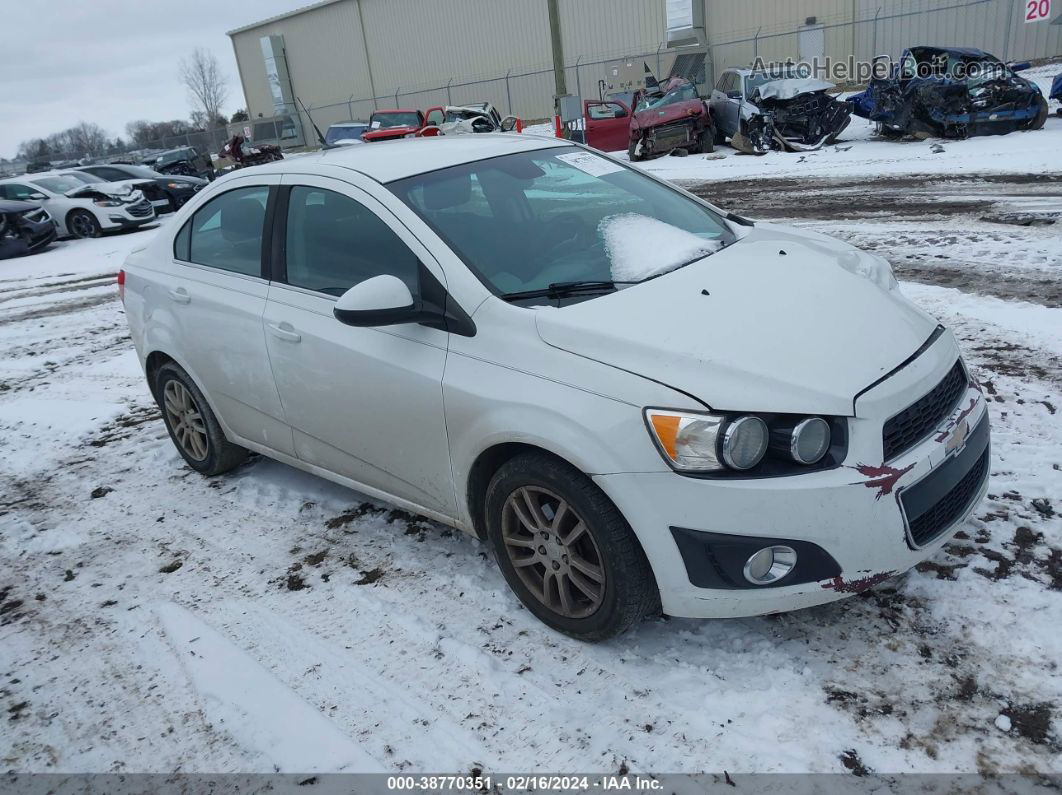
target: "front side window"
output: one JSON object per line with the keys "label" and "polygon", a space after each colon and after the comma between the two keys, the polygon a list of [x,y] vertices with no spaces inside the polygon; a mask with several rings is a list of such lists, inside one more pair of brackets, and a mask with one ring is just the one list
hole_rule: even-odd
{"label": "front side window", "polygon": [[71,176],[56,176],[54,177],[45,177],[34,179],[31,184],[40,186],[53,193],[60,194],[83,187],[84,183],[77,179]]}
{"label": "front side window", "polygon": [[39,194],[40,190],[22,184],[11,183],[0,186],[0,195],[9,200],[27,200],[34,194]]}
{"label": "front side window", "polygon": [[175,241],[175,256],[179,259],[197,264],[251,276],[261,276],[261,258],[264,223],[269,192],[268,186],[255,186],[231,190],[211,200],[198,210],[179,232]]}
{"label": "front side window", "polygon": [[[388,187],[434,229],[490,289],[500,295],[545,289],[552,284],[577,281],[634,281],[698,259],[735,239],[723,220],[708,208],[638,172],[581,149],[566,147],[514,154],[443,169],[390,183]],[[661,240],[661,245],[644,244],[646,234]]]}
{"label": "front side window", "polygon": [[290,285],[338,296],[355,284],[378,275],[393,275],[404,281],[414,296],[418,293],[418,259],[386,223],[369,208],[349,197],[326,189],[306,186],[293,186],[289,194],[286,239],[286,281]]}
{"label": "front side window", "polygon": [[626,113],[622,106],[617,103],[597,103],[589,105],[587,112],[590,119],[595,120],[602,120],[626,117]]}

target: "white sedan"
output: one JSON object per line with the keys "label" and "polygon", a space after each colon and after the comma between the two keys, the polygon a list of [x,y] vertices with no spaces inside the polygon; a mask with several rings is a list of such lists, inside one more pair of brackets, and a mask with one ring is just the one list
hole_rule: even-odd
{"label": "white sedan", "polygon": [[338,149],[236,172],[199,192],[145,248],[130,255],[119,278],[132,338],[176,449],[190,467],[210,477],[231,470],[252,450],[476,535],[491,547],[506,581],[530,612],[557,630],[588,640],[607,639],[654,612],[690,617],[746,616],[818,605],[866,589],[936,553],[985,493],[989,468],[989,427],[985,400],[962,360],[953,335],[903,297],[885,260],[819,234],[747,221],[616,160],[557,139],[487,134]]}
{"label": "white sedan", "polygon": [[98,237],[102,232],[137,227],[157,220],[154,208],[143,196],[142,192],[127,184],[98,183],[87,184],[84,177],[55,172],[46,172],[25,175],[0,181],[0,198],[40,203],[51,215],[60,237]]}

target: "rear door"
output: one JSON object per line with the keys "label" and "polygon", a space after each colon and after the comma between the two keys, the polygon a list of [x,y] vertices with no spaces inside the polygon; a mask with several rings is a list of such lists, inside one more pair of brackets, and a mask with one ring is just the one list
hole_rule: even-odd
{"label": "rear door", "polygon": [[599,101],[589,100],[584,102],[584,117],[586,121],[586,144],[602,151],[608,152],[626,150],[630,140],[630,110],[624,103],[617,101]]}
{"label": "rear door", "polygon": [[385,273],[399,277],[418,296],[420,263],[445,285],[441,269],[425,248],[376,199],[348,182],[307,175],[285,176],[274,239],[277,253],[265,316],[266,345],[286,415],[293,428],[296,453],[304,461],[450,518],[457,514],[443,411],[442,382],[448,343],[448,333],[416,324],[364,328],[345,325],[332,315],[336,298],[356,283]]}
{"label": "rear door", "polygon": [[171,315],[176,327],[182,365],[189,371],[229,430],[244,439],[289,455],[293,454],[292,434],[286,423],[268,359],[262,324],[269,284],[264,266],[267,211],[280,177],[249,177],[229,179],[226,190],[202,205],[180,229],[174,241],[174,267],[167,273],[157,273],[159,295],[154,299],[158,310]]}

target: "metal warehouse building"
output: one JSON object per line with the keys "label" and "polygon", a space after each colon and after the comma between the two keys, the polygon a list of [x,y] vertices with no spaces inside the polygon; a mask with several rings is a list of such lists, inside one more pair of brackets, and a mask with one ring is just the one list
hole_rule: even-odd
{"label": "metal warehouse building", "polygon": [[[698,58],[679,62],[695,67],[696,81],[709,86],[724,67],[750,64],[757,57],[772,60],[824,58],[865,61],[880,53],[897,56],[904,47],[922,43],[984,48],[1005,60],[1042,58],[1062,54],[1062,1],[1012,0],[327,0],[230,31],[248,111],[253,119],[290,116],[286,143],[297,144],[307,116],[296,103],[301,100],[321,129],[336,121],[367,118],[375,108],[412,107],[491,101],[502,111],[535,120],[553,114],[555,85],[550,6],[554,11],[567,92],[591,98],[647,63],[657,75],[667,75],[679,55],[704,53],[703,69]],[[1038,5],[1050,18],[1025,20]]]}

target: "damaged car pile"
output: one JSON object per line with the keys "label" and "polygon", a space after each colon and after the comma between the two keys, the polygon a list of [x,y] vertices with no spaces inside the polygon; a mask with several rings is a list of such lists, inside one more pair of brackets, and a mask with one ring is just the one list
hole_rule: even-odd
{"label": "damaged car pile", "polygon": [[871,80],[867,90],[849,99],[857,115],[878,123],[880,133],[889,136],[964,138],[975,135],[997,135],[1015,131],[1041,129],[1048,115],[1048,104],[1036,84],[1015,74],[1029,64],[1006,65],[994,56],[978,49],[927,47],[923,46],[907,49],[898,64],[893,64],[887,75]]}
{"label": "damaged car pile", "polygon": [[[1031,66],[1027,63],[1006,63],[979,49],[920,46],[906,49],[898,62],[890,64],[887,55],[875,60],[873,76],[865,91],[844,99],[835,83],[811,77],[809,68],[791,63],[724,70],[705,103],[690,80],[674,75],[659,85],[645,65],[645,89],[583,102],[583,121],[572,137],[601,150],[616,151],[626,147],[631,160],[676,153],[712,152],[713,146],[729,141],[732,147],[747,154],[762,155],[772,151],[810,152],[835,142],[849,125],[853,114],[877,123],[879,133],[890,138],[960,138],[1042,128],[1048,115],[1048,101],[1035,83],[1016,74]],[[1055,79],[1049,96],[1062,101],[1062,74]]]}

